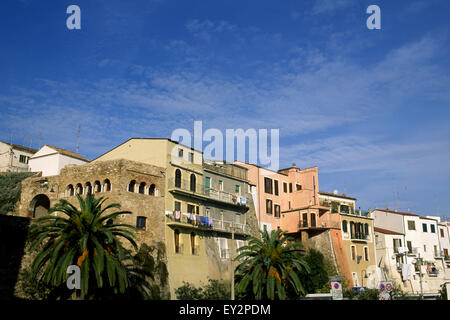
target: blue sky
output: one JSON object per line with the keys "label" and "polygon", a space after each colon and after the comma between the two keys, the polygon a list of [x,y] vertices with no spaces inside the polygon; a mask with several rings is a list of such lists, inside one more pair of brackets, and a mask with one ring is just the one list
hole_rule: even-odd
{"label": "blue sky", "polygon": [[[202,120],[204,130],[208,128],[280,128],[280,167],[288,167],[294,162],[299,167],[319,166],[320,190],[338,190],[358,198],[358,205],[363,208],[386,207],[412,211],[425,215],[450,215],[449,179],[450,175],[450,107],[449,2],[445,0],[397,0],[219,1],[171,1],[167,0],[117,1],[82,0],[64,1],[1,0],[0,9],[0,139],[16,143],[38,147],[45,143],[75,150],[78,125],[82,126],[79,153],[92,159],[132,137],[169,137],[175,128],[192,129],[194,120]],[[81,30],[67,30],[66,25],[66,9],[71,3],[81,7]],[[371,3],[381,7],[381,30],[368,30],[366,9]]]}

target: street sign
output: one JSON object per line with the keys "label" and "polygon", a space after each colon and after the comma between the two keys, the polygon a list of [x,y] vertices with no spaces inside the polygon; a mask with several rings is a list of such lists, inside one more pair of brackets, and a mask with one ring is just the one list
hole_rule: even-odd
{"label": "street sign", "polygon": [[340,282],[331,282],[331,289],[332,299],[335,300],[341,300],[343,299],[342,286]]}
{"label": "street sign", "polygon": [[342,282],[342,276],[329,276],[329,281],[332,282]]}
{"label": "street sign", "polygon": [[381,292],[379,296],[379,300],[390,300],[391,298],[390,294],[386,291],[382,291],[384,292]]}
{"label": "street sign", "polygon": [[388,293],[392,291],[393,289],[393,285],[392,281],[381,281],[379,284],[379,291],[382,292],[388,292]]}

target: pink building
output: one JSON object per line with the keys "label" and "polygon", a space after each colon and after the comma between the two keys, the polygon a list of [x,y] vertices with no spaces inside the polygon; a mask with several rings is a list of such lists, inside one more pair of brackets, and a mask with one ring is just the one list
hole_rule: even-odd
{"label": "pink building", "polygon": [[282,169],[277,172],[266,169],[256,165],[235,161],[235,163],[248,169],[248,178],[250,183],[256,186],[257,194],[258,199],[254,199],[258,204],[256,213],[261,229],[265,227],[268,231],[275,230],[279,228],[290,233],[296,233],[306,228],[324,228],[328,222],[329,216],[325,214],[330,208],[319,206],[318,167],[303,169],[297,168],[294,163],[290,168]]}

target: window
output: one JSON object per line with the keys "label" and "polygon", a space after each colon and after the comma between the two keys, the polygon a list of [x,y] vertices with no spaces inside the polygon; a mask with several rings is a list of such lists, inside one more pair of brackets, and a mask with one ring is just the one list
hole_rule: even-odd
{"label": "window", "polygon": [[176,169],[175,174],[175,187],[180,188],[181,188],[181,171],[180,169]]}
{"label": "window", "polygon": [[74,188],[72,184],[70,184],[67,188],[67,196],[73,196],[74,194]]}
{"label": "window", "polygon": [[24,155],[20,155],[19,158],[19,162],[22,163],[27,164],[28,162],[29,157],[28,157]]}
{"label": "window", "polygon": [[296,191],[298,191],[302,190],[302,186],[298,184],[296,184]]}
{"label": "window", "polygon": [[285,182],[283,182],[283,189],[284,193],[287,193],[288,192],[287,187],[287,183]]}
{"label": "window", "polygon": [[101,186],[100,181],[95,181],[94,184],[94,193],[98,193],[101,192]]}
{"label": "window", "polygon": [[434,245],[434,254],[436,258],[438,255],[438,249],[436,245]]}
{"label": "window", "polygon": [[272,200],[268,199],[266,199],[266,213],[268,214],[272,214]]}
{"label": "window", "polygon": [[426,252],[426,245],[424,245],[424,252]]}
{"label": "window", "polygon": [[155,195],[155,184],[151,184],[148,191],[148,195],[153,195],[151,196]]}
{"label": "window", "polygon": [[178,157],[183,158],[183,149],[179,148],[178,151]]}
{"label": "window", "polygon": [[351,247],[351,258],[352,260],[356,260],[356,248],[353,244]]}
{"label": "window", "polygon": [[196,192],[196,178],[195,174],[191,174],[190,179],[190,191],[192,192]]}
{"label": "window", "polygon": [[174,241],[175,249],[175,253],[182,253],[182,247],[180,241],[180,232],[177,230],[175,230],[174,233]]}
{"label": "window", "polygon": [[181,211],[181,202],[177,201],[175,201],[174,204],[174,211]]}
{"label": "window", "polygon": [[205,177],[205,187],[206,189],[210,189],[211,185],[211,178],[209,177]]}
{"label": "window", "polygon": [[316,227],[316,215],[315,213],[311,213],[311,227]]}
{"label": "window", "polygon": [[223,191],[223,187],[224,189],[223,185],[223,181],[221,180],[220,179],[218,183],[219,185],[219,191]]}
{"label": "window", "polygon": [[369,256],[368,247],[364,247],[364,261],[369,261]]}
{"label": "window", "polygon": [[225,238],[219,237],[221,238],[216,238],[216,241],[218,246],[219,254],[222,260],[223,259],[229,259],[229,255],[227,238]]}
{"label": "window", "polygon": [[187,207],[187,212],[193,214],[195,214],[195,206],[190,204],[188,204]]}
{"label": "window", "polygon": [[128,188],[128,192],[134,192],[135,188],[136,181],[134,180],[133,180],[129,183]]}
{"label": "window", "polygon": [[303,227],[307,227],[308,225],[308,215],[305,211],[305,213],[302,213],[302,225]]}
{"label": "window", "polygon": [[194,232],[193,231],[190,235],[191,249],[191,254],[193,255],[197,255],[198,253],[198,249],[196,245],[196,237]]}
{"label": "window", "polygon": [[288,208],[291,209],[291,201],[288,201]]}
{"label": "window", "polygon": [[138,216],[136,220],[136,228],[140,231],[145,231],[146,229],[146,217]]}
{"label": "window", "polygon": [[280,216],[280,206],[277,204],[275,204],[274,207],[274,216],[279,218]]}
{"label": "window", "polygon": [[272,186],[272,179],[265,177],[264,179],[264,183],[265,193],[271,194],[273,193]]}
{"label": "window", "polygon": [[422,224],[423,228],[423,232],[427,232],[427,224],[424,223]]}
{"label": "window", "polygon": [[440,234],[443,239],[444,237],[444,229],[441,228],[440,230]]}
{"label": "window", "polygon": [[412,253],[413,249],[412,251],[412,242],[411,241],[407,241],[407,245],[409,253]]}
{"label": "window", "polygon": [[435,233],[435,226],[436,225],[432,224],[430,226],[430,231],[431,233]]}
{"label": "window", "polygon": [[289,193],[292,193],[293,192],[292,183],[289,183]]}
{"label": "window", "polygon": [[347,233],[348,232],[347,221],[345,220],[343,220],[342,225],[342,229],[344,233]]}
{"label": "window", "polygon": [[415,221],[413,221],[409,220],[408,222],[407,220],[408,226],[408,230],[416,230],[415,225]]}
{"label": "window", "polygon": [[106,192],[110,192],[111,190],[111,184],[109,179],[105,179],[103,183],[103,191]]}
{"label": "window", "polygon": [[188,161],[192,163],[193,162],[194,154],[195,153],[189,152],[188,157]]}
{"label": "window", "polygon": [[145,188],[146,184],[147,183],[143,182],[139,185],[138,192],[138,193],[143,194],[145,193]]}
{"label": "window", "polygon": [[402,246],[402,242],[401,239],[393,239],[393,244],[394,252],[397,253],[398,253],[398,248]]}
{"label": "window", "polygon": [[278,196],[279,195],[279,191],[278,180],[274,180],[274,194]]}
{"label": "window", "polygon": [[238,194],[240,194],[240,186],[239,185],[235,185],[235,192]]}

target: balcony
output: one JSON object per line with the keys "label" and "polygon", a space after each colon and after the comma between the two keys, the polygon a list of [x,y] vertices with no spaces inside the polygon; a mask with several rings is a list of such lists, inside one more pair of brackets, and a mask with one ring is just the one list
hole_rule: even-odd
{"label": "balcony", "polygon": [[192,197],[196,197],[203,200],[211,200],[234,205],[247,207],[247,198],[238,194],[233,194],[218,190],[210,188],[206,188],[203,184],[199,184],[191,185],[190,181],[184,180],[178,181],[176,182],[174,178],[168,180],[168,190],[174,192],[179,192]]}
{"label": "balcony", "polygon": [[218,232],[232,233],[246,235],[250,235],[251,231],[249,225],[216,219],[211,218],[193,214],[180,213],[178,220],[175,214],[166,212],[166,221],[167,225],[194,228],[203,230],[220,231]]}
{"label": "balcony", "polygon": [[370,240],[370,236],[368,234],[358,233],[352,233],[350,239],[353,241],[361,241],[366,242]]}
{"label": "balcony", "polygon": [[415,247],[414,248],[408,247],[408,252],[407,250],[406,255],[411,256],[416,256],[418,253],[418,249],[419,248]]}

